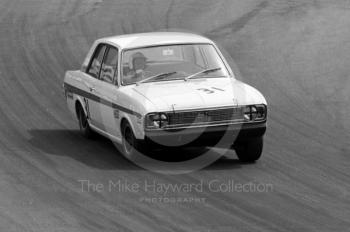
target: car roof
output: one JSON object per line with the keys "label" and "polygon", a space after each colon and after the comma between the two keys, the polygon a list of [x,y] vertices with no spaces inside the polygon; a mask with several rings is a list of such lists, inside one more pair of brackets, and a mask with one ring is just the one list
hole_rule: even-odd
{"label": "car roof", "polygon": [[151,33],[128,34],[102,38],[96,41],[99,43],[108,42],[116,45],[123,49],[152,46],[162,45],[177,44],[201,43],[207,43],[211,44],[214,42],[209,39],[200,35],[190,33],[178,32],[155,32]]}

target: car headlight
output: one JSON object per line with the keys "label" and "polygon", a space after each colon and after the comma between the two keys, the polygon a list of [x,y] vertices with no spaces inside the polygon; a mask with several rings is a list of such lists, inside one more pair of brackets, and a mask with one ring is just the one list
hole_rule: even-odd
{"label": "car headlight", "polygon": [[149,113],[151,114],[147,114],[145,120],[145,125],[147,129],[159,129],[164,127],[168,125],[168,116],[164,113]]}
{"label": "car headlight", "polygon": [[244,117],[245,121],[258,121],[266,119],[267,112],[267,108],[266,105],[262,104],[258,105],[253,105],[245,106],[244,111]]}

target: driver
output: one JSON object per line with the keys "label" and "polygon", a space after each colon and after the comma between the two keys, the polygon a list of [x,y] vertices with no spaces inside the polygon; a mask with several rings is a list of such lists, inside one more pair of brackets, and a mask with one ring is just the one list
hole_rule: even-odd
{"label": "driver", "polygon": [[146,65],[147,58],[140,52],[136,52],[130,57],[129,66],[129,71],[127,74],[127,76],[133,81],[131,82],[136,82],[141,80],[145,78],[145,70],[147,67],[147,63]]}

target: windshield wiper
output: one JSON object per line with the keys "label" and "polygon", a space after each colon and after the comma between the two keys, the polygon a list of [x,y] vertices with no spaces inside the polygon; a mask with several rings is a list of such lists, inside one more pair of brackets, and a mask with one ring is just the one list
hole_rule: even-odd
{"label": "windshield wiper", "polygon": [[186,79],[183,80],[187,81],[192,78],[202,74],[207,74],[211,72],[215,72],[221,70],[221,69],[219,66],[218,68],[214,68],[202,70],[203,71],[198,72],[184,78]]}
{"label": "windshield wiper", "polygon": [[177,73],[176,71],[173,72],[163,73],[152,76],[142,80],[138,82],[136,82],[136,85],[140,85],[140,84],[148,81],[152,79],[163,77],[163,78]]}

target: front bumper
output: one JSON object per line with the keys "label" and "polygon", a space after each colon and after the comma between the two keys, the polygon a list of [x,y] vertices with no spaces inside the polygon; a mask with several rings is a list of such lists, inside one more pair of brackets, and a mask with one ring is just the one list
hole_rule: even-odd
{"label": "front bumper", "polygon": [[227,125],[219,125],[202,127],[198,127],[182,129],[172,129],[166,130],[146,131],[145,134],[145,138],[143,142],[148,146],[182,147],[185,146],[218,146],[216,147],[231,145],[236,143],[254,138],[263,136],[266,131],[266,120],[261,122],[247,123]]}

